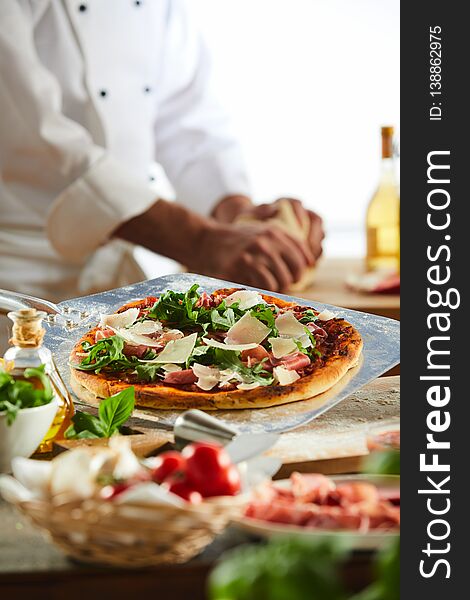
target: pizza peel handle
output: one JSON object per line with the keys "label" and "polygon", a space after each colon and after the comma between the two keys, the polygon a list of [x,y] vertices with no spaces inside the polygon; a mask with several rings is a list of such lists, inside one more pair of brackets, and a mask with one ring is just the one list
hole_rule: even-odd
{"label": "pizza peel handle", "polygon": [[32,296],[7,290],[0,289],[0,314],[6,314],[7,312],[30,308],[46,313],[45,322],[49,327],[71,331],[77,327],[90,316],[88,311],[83,309],[79,310],[66,305],[57,305],[52,302]]}
{"label": "pizza peel handle", "polygon": [[58,306],[51,302],[31,296],[2,289],[0,289],[0,312],[4,313],[17,310],[29,308],[35,308],[39,311],[45,312],[49,315],[54,315],[61,314],[61,310]]}

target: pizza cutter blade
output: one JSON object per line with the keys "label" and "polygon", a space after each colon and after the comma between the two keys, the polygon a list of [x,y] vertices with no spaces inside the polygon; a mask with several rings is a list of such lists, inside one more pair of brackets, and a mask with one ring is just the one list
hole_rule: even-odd
{"label": "pizza cutter blade", "polygon": [[[319,310],[328,309],[353,324],[363,337],[364,347],[360,363],[346,374],[342,379],[326,392],[311,399],[265,408],[217,411],[217,418],[230,427],[234,427],[241,433],[283,432],[306,424],[332,408],[345,398],[353,394],[365,385],[388,371],[400,362],[400,322],[391,319],[318,302],[270,292],[252,287],[189,273],[180,273],[161,277],[101,293],[69,300],[56,305],[47,302],[39,308],[49,313],[46,329],[45,343],[54,354],[59,371],[65,381],[69,382],[69,354],[76,341],[89,329],[97,324],[101,313],[111,313],[126,303],[149,296],[158,296],[166,290],[184,292],[197,282],[202,290],[210,292],[220,288],[243,287],[306,306],[311,306]],[[135,412],[142,416],[151,415],[153,419],[173,425],[183,411],[142,409]],[[27,307],[39,299],[12,294],[17,305],[13,308]],[[5,299],[0,291],[0,307]],[[13,301],[10,293],[9,298],[9,302]]]}

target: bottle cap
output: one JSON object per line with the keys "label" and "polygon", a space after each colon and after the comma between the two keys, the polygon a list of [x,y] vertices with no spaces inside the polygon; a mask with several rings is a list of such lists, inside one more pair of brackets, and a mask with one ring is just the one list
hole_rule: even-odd
{"label": "bottle cap", "polygon": [[6,315],[13,321],[12,336],[9,342],[17,347],[28,348],[32,348],[39,347],[42,343],[45,331],[42,325],[42,321],[47,314],[42,311],[38,311],[34,308],[28,308],[10,312]]}

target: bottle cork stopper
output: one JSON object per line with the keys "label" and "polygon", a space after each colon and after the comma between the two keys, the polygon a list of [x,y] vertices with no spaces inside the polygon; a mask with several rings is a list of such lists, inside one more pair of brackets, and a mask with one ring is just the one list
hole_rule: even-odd
{"label": "bottle cork stopper", "polygon": [[382,144],[382,158],[393,158],[393,144],[394,126],[381,126]]}
{"label": "bottle cork stopper", "polygon": [[42,323],[45,313],[37,311],[35,308],[25,308],[20,310],[8,313],[8,317],[13,321],[12,336],[9,341],[12,344],[18,347],[29,348],[39,347],[42,343],[45,333]]}

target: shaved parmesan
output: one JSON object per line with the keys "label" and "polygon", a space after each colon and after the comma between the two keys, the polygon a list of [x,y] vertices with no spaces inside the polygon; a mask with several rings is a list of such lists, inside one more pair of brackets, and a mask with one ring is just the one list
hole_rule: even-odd
{"label": "shaved parmesan", "polygon": [[278,359],[282,358],[287,355],[292,353],[298,351],[298,347],[292,338],[285,338],[279,337],[277,338],[269,338],[268,340],[271,345],[274,357]]}
{"label": "shaved parmesan", "polygon": [[225,369],[220,371],[220,382],[219,384],[221,388],[226,385],[233,380],[240,382],[245,382],[241,374],[231,369]]}
{"label": "shaved parmesan", "polygon": [[138,308],[131,308],[120,313],[110,314],[101,314],[99,323],[100,327],[107,327],[122,328],[127,327],[135,322],[138,317],[140,312]]}
{"label": "shaved parmesan", "polygon": [[152,320],[146,320],[135,323],[129,327],[127,327],[127,330],[135,334],[144,335],[148,335],[161,332],[163,327],[160,321]]}
{"label": "shaved parmesan", "polygon": [[116,329],[110,326],[108,326],[114,333],[123,339],[129,344],[138,346],[143,345],[149,347],[161,347],[161,342],[146,336],[134,333],[129,329],[122,328]]}
{"label": "shaved parmesan", "polygon": [[161,367],[164,371],[168,373],[173,372],[181,371],[182,369],[182,367],[178,365],[169,363],[162,365],[162,367]]}
{"label": "shaved parmesan", "polygon": [[275,376],[278,382],[282,386],[291,384],[301,377],[295,370],[289,370],[281,366],[273,368],[274,377]]}
{"label": "shaved parmesan", "polygon": [[244,390],[249,390],[254,389],[261,386],[260,385],[258,382],[253,382],[251,383],[239,383],[241,384],[237,385],[237,389]]}
{"label": "shaved parmesan", "polygon": [[309,335],[305,333],[297,338],[295,339],[300,343],[302,347],[306,349],[312,346],[312,342]]}
{"label": "shaved parmesan", "polygon": [[221,349],[235,351],[239,351],[248,350],[256,348],[259,345],[255,343],[241,344],[232,344],[222,343],[217,341],[210,338],[203,338],[203,342],[208,346]]}
{"label": "shaved parmesan", "polygon": [[224,343],[231,345],[248,344],[252,344],[259,345],[267,336],[271,332],[270,328],[249,313],[245,313],[243,317],[230,328]]}
{"label": "shaved parmesan", "polygon": [[198,379],[196,385],[201,389],[208,391],[212,389],[219,383],[220,377],[220,373],[219,369],[195,363],[192,368],[194,374]]}
{"label": "shaved parmesan", "polygon": [[324,321],[328,321],[332,319],[336,318],[337,314],[327,309],[324,309],[323,311],[318,314],[318,320]]}
{"label": "shaved parmesan", "polygon": [[191,355],[195,345],[197,337],[197,332],[185,337],[168,342],[164,349],[154,360],[154,362],[167,363],[185,363]]}
{"label": "shaved parmesan", "polygon": [[275,324],[281,336],[285,336],[293,338],[297,338],[305,334],[305,326],[299,322],[292,311],[288,311],[277,316],[275,320]]}
{"label": "shaved parmesan", "polygon": [[239,301],[239,306],[240,310],[247,310],[257,305],[262,304],[266,304],[262,297],[258,292],[249,290],[239,290],[226,297],[225,300],[226,305],[229,306]]}

